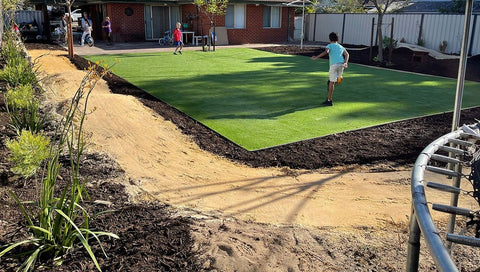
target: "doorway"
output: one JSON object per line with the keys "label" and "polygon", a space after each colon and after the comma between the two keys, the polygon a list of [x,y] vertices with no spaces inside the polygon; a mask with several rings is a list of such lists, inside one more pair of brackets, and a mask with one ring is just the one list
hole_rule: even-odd
{"label": "doorway", "polygon": [[172,31],[176,22],[180,17],[180,10],[178,6],[167,6],[145,5],[145,18],[146,40],[157,40],[165,35],[166,30]]}

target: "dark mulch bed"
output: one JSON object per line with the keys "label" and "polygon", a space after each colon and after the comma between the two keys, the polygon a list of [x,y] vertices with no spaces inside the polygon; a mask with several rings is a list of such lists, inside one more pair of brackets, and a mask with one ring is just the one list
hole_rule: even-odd
{"label": "dark mulch bed", "polygon": [[[451,112],[387,124],[355,131],[346,132],[256,151],[248,151],[231,142],[178,110],[152,96],[116,75],[105,77],[113,93],[136,96],[147,106],[151,108],[165,118],[176,124],[185,134],[190,135],[201,148],[224,157],[255,167],[286,166],[297,169],[313,169],[354,164],[372,165],[376,164],[401,165],[413,163],[421,150],[436,138],[450,131],[453,116]],[[437,60],[429,56],[422,62],[412,62],[412,50],[401,48],[392,52],[392,64],[389,68],[453,78],[457,78],[458,60]],[[277,46],[258,49],[285,54],[295,54],[309,56],[320,53],[322,49],[318,47],[304,47],[303,51],[299,46]],[[386,66],[369,60],[370,49],[356,50],[349,50],[351,62],[377,66]],[[480,81],[480,56],[469,58],[466,76],[466,80]],[[462,110],[460,124],[469,124],[475,122],[475,118],[480,118],[480,107],[472,109]],[[73,62],[82,70],[89,64],[84,58],[76,56]],[[377,55],[374,49],[373,56]]]}
{"label": "dark mulch bed", "polygon": [[[102,238],[102,244],[109,257],[104,256],[99,245],[95,242],[90,243],[103,271],[115,272],[120,271],[202,271],[205,265],[204,256],[198,249],[194,249],[194,241],[191,233],[192,219],[176,215],[175,211],[164,203],[135,204],[130,201],[123,185],[114,184],[109,182],[125,174],[113,160],[104,155],[98,154],[85,154],[80,171],[82,178],[88,179],[87,191],[91,197],[80,204],[86,209],[90,215],[107,210],[113,210],[91,220],[90,229],[115,233],[121,239],[110,239]],[[4,142],[15,137],[15,132],[9,124],[9,119],[6,112],[3,93],[6,89],[4,82],[0,82],[0,243],[0,252],[8,243],[21,241],[30,237],[26,223],[19,207],[9,193],[13,192],[23,201],[29,201],[38,199],[40,182],[39,177],[26,180],[16,177],[11,171],[12,164],[7,159],[9,153]],[[69,271],[86,272],[97,271],[86,251],[79,244],[76,249],[69,252],[65,257],[62,266],[54,266],[48,258],[40,260],[35,271]],[[5,272],[17,271],[21,260],[4,255],[0,259],[0,271]],[[58,181],[57,196],[71,175],[66,158],[62,158],[63,167]],[[55,129],[55,124],[47,124],[46,129]],[[16,253],[29,249],[29,247],[21,247]],[[46,133],[51,134],[52,130]]]}
{"label": "dark mulch bed", "polygon": [[[115,76],[106,78],[113,92],[137,96],[141,101],[178,126],[184,133],[189,135],[204,149],[228,158],[254,166],[287,166],[306,169],[353,164],[364,164],[385,163],[402,165],[412,163],[420,151],[434,139],[448,132],[451,126],[452,114],[448,113],[389,124],[361,130],[338,134],[254,152],[249,152],[239,147],[168,105],[154,98],[120,78]],[[88,154],[82,166],[81,175],[89,180],[88,189],[91,199],[82,204],[91,214],[108,209],[114,209],[113,213],[108,213],[96,218],[92,222],[91,228],[112,232],[120,236],[119,240],[103,239],[103,245],[110,258],[104,258],[98,246],[93,246],[103,271],[205,271],[205,262],[203,253],[194,249],[192,235],[192,219],[175,215],[168,206],[160,203],[144,204],[132,204],[122,186],[108,182],[123,174],[108,157],[96,154]],[[24,219],[17,205],[9,195],[9,191],[13,191],[23,200],[33,200],[37,195],[37,183],[32,180],[25,181],[15,178],[10,170],[11,164],[5,159],[8,154],[4,141],[15,135],[9,126],[2,95],[0,96],[0,188],[0,245],[19,240],[27,236]],[[439,61],[429,58],[423,63],[412,63],[410,50],[398,49],[393,52],[393,68],[446,76],[456,78],[458,61]],[[51,268],[41,268],[36,271],[96,271],[84,249],[76,249],[67,255],[62,266]],[[319,49],[313,47],[302,50],[294,46],[261,49],[280,53],[299,54],[309,56],[319,53]],[[470,58],[466,79],[480,81],[480,57]],[[368,61],[369,51],[351,50],[351,61],[371,65],[379,65]],[[480,118],[480,108],[462,111],[461,123],[473,123],[475,118]],[[3,258],[0,262],[0,271],[15,271],[18,266],[18,260]],[[86,61],[80,57],[76,57],[74,62],[80,67],[85,67]],[[111,201],[111,206],[95,203],[95,200]],[[66,167],[61,174],[66,180],[69,175]]]}

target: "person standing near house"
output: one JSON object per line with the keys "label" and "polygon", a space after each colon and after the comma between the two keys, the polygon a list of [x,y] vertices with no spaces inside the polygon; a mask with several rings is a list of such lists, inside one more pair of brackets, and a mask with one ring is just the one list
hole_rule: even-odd
{"label": "person standing near house", "polygon": [[109,17],[107,16],[103,25],[104,26],[102,26],[106,34],[107,40],[107,45],[112,45],[111,33],[112,31],[111,26],[111,22]]}
{"label": "person standing near house", "polygon": [[66,19],[68,15],[64,14],[61,19],[61,22],[59,28],[60,34],[59,32],[58,42],[63,44],[66,43],[67,27],[67,23]]}
{"label": "person standing near house", "polygon": [[85,38],[87,35],[91,36],[92,29],[92,20],[88,17],[88,13],[86,12],[84,12],[81,21],[81,26],[83,31],[81,39],[81,46],[84,46]]}
{"label": "person standing near house", "polygon": [[174,45],[176,46],[175,50],[173,54],[176,55],[177,55],[177,49],[179,54],[183,54],[182,53],[183,44],[181,38],[182,40],[181,23],[177,21],[175,30],[173,31],[172,38],[174,41]]}
{"label": "person standing near house", "polygon": [[333,106],[332,95],[336,84],[340,84],[343,78],[343,73],[344,69],[348,68],[349,53],[347,51],[343,46],[338,43],[338,34],[334,32],[330,32],[329,37],[330,43],[326,46],[326,50],[316,56],[310,57],[315,60],[324,56],[329,55],[329,66],[330,64],[329,73],[329,80],[327,81],[328,91],[328,95],[326,100],[322,104],[326,106]]}

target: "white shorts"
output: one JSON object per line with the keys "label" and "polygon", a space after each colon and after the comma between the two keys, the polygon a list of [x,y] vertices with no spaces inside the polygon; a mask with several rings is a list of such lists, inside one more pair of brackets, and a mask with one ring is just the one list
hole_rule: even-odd
{"label": "white shorts", "polygon": [[332,82],[337,82],[337,79],[341,77],[342,77],[344,69],[343,63],[338,63],[330,66],[329,73],[329,80]]}

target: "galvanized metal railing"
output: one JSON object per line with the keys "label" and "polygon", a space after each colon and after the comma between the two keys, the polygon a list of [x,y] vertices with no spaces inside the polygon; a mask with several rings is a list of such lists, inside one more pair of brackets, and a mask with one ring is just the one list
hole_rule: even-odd
{"label": "galvanized metal railing", "polygon": [[[407,271],[412,272],[418,271],[420,251],[420,237],[423,236],[433,259],[439,271],[459,271],[450,254],[450,249],[453,243],[475,246],[480,246],[479,232],[480,224],[480,217],[478,211],[458,207],[458,199],[462,192],[473,197],[480,203],[479,190],[480,182],[478,173],[480,166],[480,123],[466,126],[443,136],[434,141],[425,148],[418,157],[412,172],[411,188],[412,196],[412,212],[409,225],[409,235],[407,259]],[[450,205],[432,203],[430,208],[425,193],[425,186],[437,190],[451,194]],[[466,217],[469,221],[470,226],[477,226],[476,237],[463,235],[464,233],[455,233],[456,215]],[[430,209],[446,213],[450,215],[444,238],[434,224]],[[424,179],[426,171],[443,175],[447,178],[452,180],[452,185],[430,182]],[[463,177],[471,182],[473,189],[469,191],[460,188],[460,182]],[[471,175],[462,174],[467,172],[471,167]],[[442,164],[446,167],[438,166]]]}

